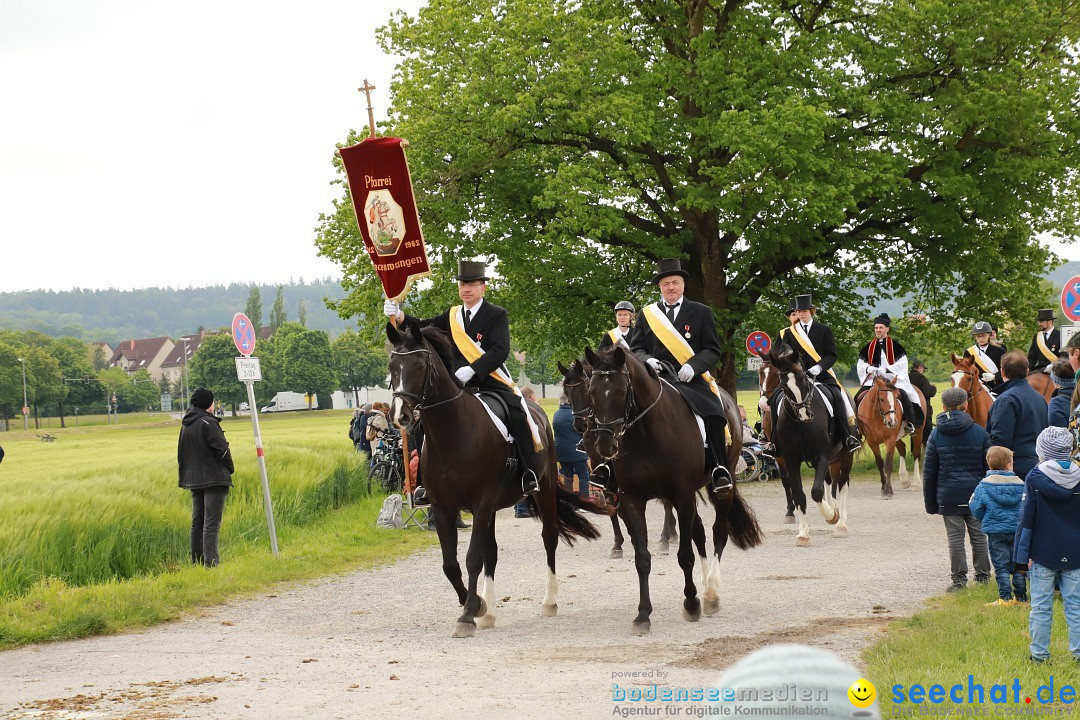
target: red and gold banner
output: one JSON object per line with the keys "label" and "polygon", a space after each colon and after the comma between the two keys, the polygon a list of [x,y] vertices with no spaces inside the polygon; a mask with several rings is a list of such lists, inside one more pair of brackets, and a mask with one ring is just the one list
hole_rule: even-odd
{"label": "red and gold banner", "polygon": [[345,168],[352,202],[361,234],[370,257],[388,298],[400,301],[408,291],[413,281],[429,274],[429,265],[401,138],[382,137],[366,139],[356,145],[338,150]]}

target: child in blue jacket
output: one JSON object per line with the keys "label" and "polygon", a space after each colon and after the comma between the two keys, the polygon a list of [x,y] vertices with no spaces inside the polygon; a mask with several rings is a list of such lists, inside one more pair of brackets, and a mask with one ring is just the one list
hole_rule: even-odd
{"label": "child in blue jacket", "polygon": [[976,488],[969,501],[969,511],[981,521],[981,525],[988,538],[989,552],[998,586],[999,600],[987,604],[998,606],[1027,602],[1026,577],[1014,571],[1013,548],[1018,521],[1019,509],[1025,483],[1013,471],[1013,454],[1011,450],[1002,446],[992,446],[987,453],[986,458],[989,471]]}
{"label": "child in blue jacket", "polygon": [[1049,659],[1049,643],[1051,634],[1054,584],[1058,583],[1062,597],[1069,641],[1068,648],[1073,657],[1080,662],[1080,466],[1072,462],[1073,442],[1072,434],[1065,428],[1049,426],[1037,437],[1036,449],[1040,462],[1027,474],[1014,553],[1016,569],[1021,572],[1030,570],[1031,609],[1029,614],[1030,652],[1032,660],[1041,663]]}

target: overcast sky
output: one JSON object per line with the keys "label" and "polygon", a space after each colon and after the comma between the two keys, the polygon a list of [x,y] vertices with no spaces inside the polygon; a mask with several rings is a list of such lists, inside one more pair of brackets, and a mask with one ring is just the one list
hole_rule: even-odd
{"label": "overcast sky", "polygon": [[181,4],[134,0],[0,0],[0,290],[178,286],[254,281],[274,283],[342,274],[337,265],[316,256],[313,240],[319,213],[328,211],[341,189],[332,185],[334,144],[367,124],[366,102],[357,89],[366,77],[377,89],[372,95],[377,120],[384,119],[395,58],[381,54],[373,35],[397,7],[414,14],[424,0],[312,0],[308,2],[193,0]]}
{"label": "overcast sky", "polygon": [[[308,2],[193,0],[179,5],[148,0],[0,0],[0,290],[173,286],[180,287],[246,282],[279,283],[294,279],[341,275],[337,265],[317,257],[313,242],[318,216],[342,191],[332,185],[334,144],[366,124],[366,104],[357,89],[366,78],[378,88],[373,95],[377,119],[384,118],[395,58],[383,55],[374,43],[374,32],[398,7],[414,14],[425,0],[312,0]],[[1080,260],[1080,247],[1056,248],[1066,257]]]}

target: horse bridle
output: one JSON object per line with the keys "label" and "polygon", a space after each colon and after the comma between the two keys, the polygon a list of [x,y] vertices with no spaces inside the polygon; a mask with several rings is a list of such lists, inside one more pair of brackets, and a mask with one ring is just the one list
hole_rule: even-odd
{"label": "horse bridle", "polygon": [[[588,429],[590,421],[592,417],[592,410],[591,406],[581,410],[574,410],[571,402],[571,411],[574,419],[573,424],[575,430],[580,433],[584,434]],[[588,384],[587,380],[582,380],[575,383],[563,383],[563,389],[570,388]],[[577,427],[580,420],[581,428]]]}
{"label": "horse bridle", "polygon": [[420,420],[421,410],[428,410],[452,402],[460,397],[464,392],[464,385],[460,388],[458,393],[451,398],[426,405],[424,403],[430,391],[434,390],[436,378],[432,351],[426,348],[417,349],[404,351],[394,350],[390,352],[391,357],[395,355],[407,355],[419,353],[424,353],[426,365],[424,383],[420,395],[402,391],[393,391],[392,397],[401,399],[408,409],[412,422],[411,427]]}
{"label": "horse bridle", "polygon": [[988,392],[986,385],[981,382],[981,378],[979,376],[979,372],[975,366],[971,366],[973,367],[963,370],[964,374],[972,378],[970,385],[973,388],[978,384],[980,388],[978,392],[973,393],[970,389],[966,390],[968,397],[968,402],[972,402],[973,400],[984,392]]}
{"label": "horse bridle", "polygon": [[[881,391],[875,382],[873,389],[875,396],[874,406],[883,422],[887,423],[886,416],[891,414],[895,416],[897,414],[897,410],[883,411],[879,400]],[[895,386],[886,384],[886,386],[889,390],[889,392],[901,392]]]}
{"label": "horse bridle", "polygon": [[604,422],[599,421],[595,413],[595,407],[591,408],[586,419],[591,422],[593,435],[601,433],[611,434],[615,440],[619,440],[628,430],[636,424],[657,405],[663,394],[664,382],[660,381],[660,389],[655,400],[647,407],[632,418],[630,417],[636,406],[633,389],[629,374],[626,370],[611,370],[607,371],[593,370],[592,375],[608,376],[613,375],[623,375],[626,380],[626,401],[624,411],[622,416],[612,421]]}
{"label": "horse bridle", "polygon": [[[802,380],[809,385],[809,391],[805,393],[805,397],[803,401],[799,403],[792,401],[785,390],[784,396],[790,406],[796,420],[803,422],[798,416],[797,411],[801,409],[806,411],[808,418],[807,422],[813,419],[812,403],[815,390],[814,383],[804,374]],[[805,389],[796,376],[796,383],[800,385],[800,389]],[[781,380],[780,387],[786,389],[786,384]]]}

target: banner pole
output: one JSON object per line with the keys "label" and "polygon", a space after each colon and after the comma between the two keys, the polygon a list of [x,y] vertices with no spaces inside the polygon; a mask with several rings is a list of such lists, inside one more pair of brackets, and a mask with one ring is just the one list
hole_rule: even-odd
{"label": "banner pole", "polygon": [[365,94],[367,101],[367,107],[369,123],[369,137],[373,139],[376,135],[375,122],[371,102],[370,93],[377,88],[371,85],[370,84],[366,78],[363,85],[357,90]]}

